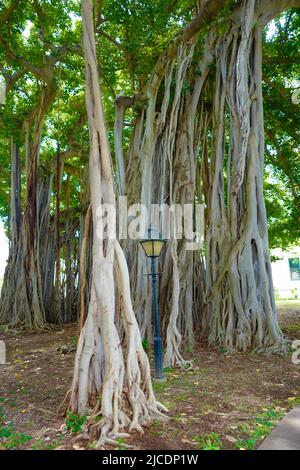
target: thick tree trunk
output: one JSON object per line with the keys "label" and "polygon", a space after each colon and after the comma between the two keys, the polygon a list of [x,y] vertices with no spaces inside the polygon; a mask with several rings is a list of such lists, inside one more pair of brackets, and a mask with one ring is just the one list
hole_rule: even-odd
{"label": "thick tree trunk", "polygon": [[[216,75],[212,122],[212,138],[210,162],[205,161],[209,171],[205,184],[208,189],[206,200],[208,206],[206,244],[207,290],[206,297],[207,307],[204,322],[210,343],[220,344],[230,349],[246,350],[253,347],[259,351],[280,352],[284,350],[283,337],[278,324],[273,291],[270,260],[268,248],[267,222],[263,194],[263,163],[264,155],[263,110],[261,83],[261,28],[255,26],[255,0],[248,0],[243,2],[239,18],[228,33],[218,41],[216,52]],[[229,116],[230,126],[226,127],[226,115]],[[228,136],[229,145],[225,142]]]}
{"label": "thick tree trunk", "polygon": [[[34,126],[32,144],[29,137],[30,133],[28,130],[27,149],[27,166],[25,206],[18,239],[10,256],[5,274],[1,299],[0,322],[14,328],[39,329],[45,327],[45,313],[43,299],[43,289],[41,273],[39,232],[40,228],[40,221],[39,214],[42,209],[38,187],[38,171],[40,142],[45,113],[52,99],[54,90],[45,86],[42,92],[40,103],[34,116]],[[14,233],[12,237],[16,238]]]}
{"label": "thick tree trunk", "polygon": [[[142,427],[150,417],[160,415],[159,408],[163,407],[156,403],[151,384],[149,361],[143,349],[139,329],[131,305],[128,270],[123,252],[116,240],[106,235],[99,212],[102,204],[109,204],[115,207],[112,165],[102,105],[100,86],[98,76],[93,20],[93,0],[82,0],[83,33],[86,73],[86,104],[88,116],[90,136],[90,156],[89,161],[92,214],[93,220],[93,275],[91,297],[88,314],[80,336],[76,358],[70,405],[72,410],[79,413],[86,413],[91,405],[95,405],[94,412],[101,414],[101,422],[95,425],[100,433],[99,446],[114,442],[115,437],[124,436],[123,429],[142,431]],[[126,362],[123,353],[122,346],[115,322],[115,267],[118,291],[122,299],[121,309],[126,339]],[[96,396],[101,396],[97,403]]]}

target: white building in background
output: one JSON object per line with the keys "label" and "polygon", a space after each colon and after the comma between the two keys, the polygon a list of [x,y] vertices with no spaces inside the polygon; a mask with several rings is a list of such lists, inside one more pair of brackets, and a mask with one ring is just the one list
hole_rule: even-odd
{"label": "white building in background", "polygon": [[295,247],[286,252],[279,249],[274,249],[271,253],[272,257],[276,257],[276,260],[272,262],[272,271],[275,294],[275,298],[296,299],[300,299],[300,247]]}

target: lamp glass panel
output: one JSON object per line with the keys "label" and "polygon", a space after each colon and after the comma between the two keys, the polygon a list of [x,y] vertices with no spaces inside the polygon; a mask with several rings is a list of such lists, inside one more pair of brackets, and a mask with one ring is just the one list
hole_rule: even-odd
{"label": "lamp glass panel", "polygon": [[156,257],[160,256],[161,252],[165,242],[163,241],[165,240],[154,240],[153,243],[153,256],[157,256]]}
{"label": "lamp glass panel", "polygon": [[153,241],[151,240],[146,240],[141,243],[147,257],[153,256]]}

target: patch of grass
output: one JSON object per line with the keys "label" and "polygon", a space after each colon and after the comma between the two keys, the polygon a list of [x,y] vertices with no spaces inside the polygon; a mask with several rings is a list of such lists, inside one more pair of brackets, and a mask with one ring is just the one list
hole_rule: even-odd
{"label": "patch of grass", "polygon": [[181,386],[184,382],[184,379],[181,375],[180,377],[177,375],[173,375],[171,378],[170,382],[173,384],[181,384]]}
{"label": "patch of grass", "polygon": [[153,420],[152,423],[151,427],[150,432],[152,436],[161,436],[165,433],[164,428],[161,421],[157,420]]}
{"label": "patch of grass", "polygon": [[166,387],[167,386],[167,382],[165,382],[153,381],[153,390],[158,393],[163,391]]}
{"label": "patch of grass", "polygon": [[240,450],[255,450],[257,443],[257,439],[253,437],[252,438],[242,439],[244,440],[239,440],[235,443],[235,447]]}
{"label": "patch of grass", "polygon": [[285,334],[289,337],[296,337],[300,336],[300,324],[299,322],[298,322],[293,323],[291,322],[286,324],[281,327],[284,334]]}
{"label": "patch of grass", "polygon": [[[5,417],[4,411],[3,407],[0,407],[0,426],[4,423]],[[0,429],[1,431],[1,427]]]}
{"label": "patch of grass", "polygon": [[64,435],[59,435],[56,440],[54,440],[50,442],[46,442],[42,439],[38,439],[30,448],[33,450],[53,450],[60,446],[62,440],[64,439]]}
{"label": "patch of grass", "polygon": [[201,450],[220,450],[222,446],[222,442],[220,436],[216,433],[212,433],[208,434],[208,433],[202,436],[194,436],[194,440],[196,443],[196,447]]}
{"label": "patch of grass", "polygon": [[5,419],[6,418],[2,407],[0,407],[0,447],[7,450],[14,449],[20,446],[33,439],[32,436],[22,433],[15,431],[13,422],[11,422],[7,425],[4,425]]}
{"label": "patch of grass", "polygon": [[80,416],[76,414],[69,410],[68,409],[66,420],[65,419],[67,429],[73,433],[76,433],[81,431],[83,426],[86,422],[87,420],[87,416]]}
{"label": "patch of grass", "polygon": [[183,402],[187,400],[188,400],[188,395],[186,393],[182,393],[180,394],[175,398],[179,401],[182,402]]}
{"label": "patch of grass", "polygon": [[293,407],[300,404],[300,396],[297,396],[293,397],[289,397],[288,399],[289,405],[291,405]]}
{"label": "patch of grass", "polygon": [[296,307],[300,308],[300,300],[294,299],[290,299],[292,300],[285,299],[287,300],[276,300],[276,307],[279,308],[285,308]]}
{"label": "patch of grass", "polygon": [[46,442],[42,439],[38,439],[30,448],[33,450],[51,450],[53,449],[52,445]]}
{"label": "patch of grass", "polygon": [[176,405],[175,403],[168,400],[163,400],[164,405],[169,411],[173,409],[172,408]]}
{"label": "patch of grass", "polygon": [[183,421],[182,420],[182,416],[179,412],[179,414],[175,414],[172,418],[172,419],[175,423]]}
{"label": "patch of grass", "polygon": [[17,432],[12,432],[2,443],[3,447],[8,450],[16,448],[26,443],[27,442],[32,440],[33,438],[32,436]]}
{"label": "patch of grass", "polygon": [[166,373],[174,372],[177,370],[174,368],[170,367],[166,367],[162,370]]}
{"label": "patch of grass", "polygon": [[245,425],[240,428],[241,432],[247,436],[244,438],[238,439],[234,446],[238,449],[253,450],[257,447],[258,441],[264,439],[272,430],[278,422],[284,415],[283,411],[270,408],[260,413],[249,423]]}

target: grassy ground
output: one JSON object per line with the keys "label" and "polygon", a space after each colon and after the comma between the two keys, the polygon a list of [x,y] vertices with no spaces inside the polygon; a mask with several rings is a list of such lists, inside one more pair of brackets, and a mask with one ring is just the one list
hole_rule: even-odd
{"label": "grassy ground", "polygon": [[288,300],[277,300],[276,303],[277,309],[282,312],[284,309],[288,308],[288,309],[290,308],[294,310],[299,310],[300,306],[300,298],[299,300],[295,299],[290,299]]}
{"label": "grassy ground", "polygon": [[[205,344],[198,344],[193,353],[186,354],[194,359],[193,371],[166,370],[167,383],[154,383],[157,398],[169,408],[169,418],[167,422],[155,421],[142,436],[135,434],[127,442],[137,449],[255,449],[283,415],[300,401],[299,381],[300,377],[300,366],[292,365],[290,355],[283,357],[270,357],[253,354],[230,354],[218,349],[207,348]],[[8,350],[8,364],[0,367],[1,372],[0,393],[0,449],[67,449],[94,448],[94,443],[84,444],[73,441],[84,420],[70,414],[66,421],[56,413],[71,383],[74,354],[73,350],[76,341],[75,326],[66,327],[36,335],[17,335],[5,337]],[[300,304],[281,303],[278,308],[283,332],[294,339],[300,339]],[[62,354],[61,348],[67,345],[67,354]],[[122,439],[118,444],[119,450],[125,446]]]}
{"label": "grassy ground", "polygon": [[290,301],[276,301],[277,308],[277,312],[278,311],[282,329],[286,336],[292,339],[296,339],[300,340],[300,300],[294,300]]}

